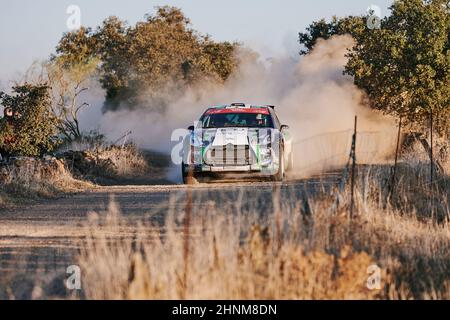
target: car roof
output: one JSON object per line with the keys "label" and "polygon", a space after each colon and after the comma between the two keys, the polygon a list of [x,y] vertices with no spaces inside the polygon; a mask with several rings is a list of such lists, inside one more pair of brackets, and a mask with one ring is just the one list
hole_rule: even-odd
{"label": "car roof", "polygon": [[235,107],[242,108],[268,108],[268,107],[273,109],[276,107],[272,105],[255,105],[243,103],[230,103],[232,104],[218,105],[208,107],[210,108],[231,108]]}
{"label": "car roof", "polygon": [[274,106],[270,105],[253,105],[242,103],[234,103],[227,105],[219,105],[210,107],[206,110],[205,114],[213,114],[236,113],[255,113],[270,114],[269,109],[270,108],[274,109]]}
{"label": "car roof", "polygon": [[248,113],[269,115],[270,113],[268,109],[269,108],[209,108],[205,113],[205,115],[217,114],[221,114],[242,113]]}

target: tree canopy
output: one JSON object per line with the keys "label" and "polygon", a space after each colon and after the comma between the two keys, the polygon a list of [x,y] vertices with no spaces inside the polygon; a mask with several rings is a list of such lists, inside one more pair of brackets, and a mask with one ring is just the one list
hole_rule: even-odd
{"label": "tree canopy", "polygon": [[358,32],[365,28],[365,20],[361,17],[352,16],[340,18],[333,16],[330,22],[327,22],[324,18],[313,22],[306,28],[306,32],[299,32],[299,43],[305,47],[300,50],[301,55],[308,54],[314,47],[319,38],[328,39],[335,35],[341,35],[348,34],[352,35]]}
{"label": "tree canopy", "polygon": [[387,113],[402,116],[410,123],[417,124],[426,124],[431,114],[435,117],[438,128],[448,124],[450,108],[450,54],[449,47],[450,19],[447,1],[437,0],[426,2],[419,0],[409,0],[405,1],[396,1],[391,8],[392,14],[381,21],[381,28],[355,33],[356,44],[349,54],[349,60],[345,72],[354,77],[355,84],[366,91],[369,95],[372,107],[382,110]]}
{"label": "tree canopy", "polygon": [[304,34],[300,34],[300,43],[307,47],[306,53],[313,47],[318,37],[329,37],[335,34],[350,33],[355,40],[355,47],[349,48],[348,63],[345,68],[345,73],[352,76],[356,85],[367,93],[372,107],[392,115],[401,116],[412,126],[427,126],[430,115],[434,116],[438,130],[449,126],[450,104],[450,53],[449,49],[450,27],[449,2],[445,0],[397,0],[390,8],[391,14],[382,19],[380,28],[370,28],[366,26],[367,17],[351,17],[339,19],[335,18],[330,24],[323,20],[312,24]]}
{"label": "tree canopy", "polygon": [[168,97],[174,97],[186,87],[204,79],[211,79],[215,81],[225,81],[237,65],[235,55],[236,43],[222,42],[216,42],[190,28],[190,22],[179,9],[167,6],[157,8],[157,15],[146,15],[145,20],[138,23],[134,26],[128,26],[122,21],[116,17],[109,17],[94,31],[87,28],[82,28],[76,31],[64,34],[56,49],[56,57],[63,60],[66,65],[88,61],[94,58],[99,58],[100,81],[106,92],[106,109],[115,109],[121,106],[132,108],[150,100],[156,101],[163,107]]}

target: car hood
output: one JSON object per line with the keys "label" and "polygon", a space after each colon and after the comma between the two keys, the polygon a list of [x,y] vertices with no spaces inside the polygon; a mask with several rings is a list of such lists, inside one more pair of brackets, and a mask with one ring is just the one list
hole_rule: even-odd
{"label": "car hood", "polygon": [[212,142],[212,146],[221,146],[230,144],[237,145],[248,145],[248,128],[220,128],[216,131],[214,139]]}
{"label": "car hood", "polygon": [[203,129],[201,133],[201,139],[203,143],[209,145],[213,147],[231,145],[254,145],[263,143],[266,139],[267,136],[272,134],[273,129],[269,128],[256,128],[229,127],[225,128]]}

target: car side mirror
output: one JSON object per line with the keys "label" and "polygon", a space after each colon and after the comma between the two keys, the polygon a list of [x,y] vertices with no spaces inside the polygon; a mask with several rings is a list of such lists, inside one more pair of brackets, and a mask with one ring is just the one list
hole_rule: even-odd
{"label": "car side mirror", "polygon": [[194,126],[192,125],[188,127],[189,132],[190,131],[194,131]]}
{"label": "car side mirror", "polygon": [[289,130],[289,126],[287,125],[281,125],[280,130],[281,131],[285,130]]}

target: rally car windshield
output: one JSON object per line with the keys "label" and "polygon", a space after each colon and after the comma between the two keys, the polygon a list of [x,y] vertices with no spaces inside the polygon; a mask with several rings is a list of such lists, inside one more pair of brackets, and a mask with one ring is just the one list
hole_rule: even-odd
{"label": "rally car windshield", "polygon": [[201,118],[203,128],[211,128],[234,127],[245,127],[268,128],[273,128],[273,123],[270,114],[256,113],[244,113],[241,112],[237,113],[220,113],[206,114]]}

